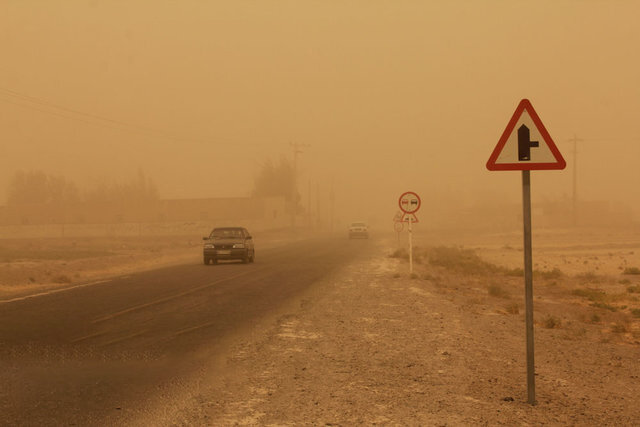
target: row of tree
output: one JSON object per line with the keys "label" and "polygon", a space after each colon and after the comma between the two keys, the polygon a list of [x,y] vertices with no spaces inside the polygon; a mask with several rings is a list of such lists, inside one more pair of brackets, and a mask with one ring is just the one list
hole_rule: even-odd
{"label": "row of tree", "polygon": [[[154,182],[141,171],[132,179],[123,183],[105,182],[99,183],[90,188],[81,190],[75,183],[62,176],[49,174],[42,171],[18,171],[9,182],[7,205],[14,206],[36,204],[69,204],[85,202],[90,203],[124,203],[139,204],[158,200],[158,191]],[[293,165],[285,157],[281,157],[278,163],[268,159],[262,166],[254,179],[253,197],[283,197],[294,206],[299,206],[300,196],[296,187],[295,172]]]}
{"label": "row of tree", "polygon": [[50,205],[79,203],[83,202],[94,203],[141,203],[158,200],[158,192],[155,183],[141,171],[131,180],[121,183],[101,182],[88,189],[80,190],[76,184],[63,176],[48,174],[42,171],[19,171],[14,174],[9,184],[7,200],[7,206],[14,206],[36,204],[46,204]]}
{"label": "row of tree", "polygon": [[297,189],[296,180],[296,172],[291,162],[282,156],[277,163],[269,159],[261,167],[254,179],[254,188],[251,194],[255,197],[284,197],[291,207],[295,206],[297,211],[301,210],[300,201],[301,197]]}

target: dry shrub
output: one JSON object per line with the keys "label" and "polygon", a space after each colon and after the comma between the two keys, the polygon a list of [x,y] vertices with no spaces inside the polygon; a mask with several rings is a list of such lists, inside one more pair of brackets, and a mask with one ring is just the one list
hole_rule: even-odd
{"label": "dry shrub", "polygon": [[622,323],[614,323],[611,328],[611,331],[615,333],[624,333],[628,332],[628,329],[626,325]]}
{"label": "dry shrub", "polygon": [[433,265],[443,267],[449,270],[465,274],[493,273],[502,272],[504,269],[483,260],[476,254],[474,250],[457,247],[435,247],[429,253],[429,262]]}
{"label": "dry shrub", "polygon": [[68,276],[64,274],[60,274],[53,278],[54,283],[63,284],[67,284],[72,282],[71,278]]}
{"label": "dry shrub", "polygon": [[495,285],[490,285],[488,288],[488,293],[490,296],[504,298],[509,298],[509,293],[500,286],[493,284]]}
{"label": "dry shrub", "polygon": [[512,304],[508,304],[505,308],[508,313],[513,314],[519,314],[519,305],[516,303],[510,303]]}
{"label": "dry shrub", "polygon": [[561,320],[555,316],[549,315],[544,318],[543,323],[544,327],[548,329],[552,329],[559,328],[561,324]]}
{"label": "dry shrub", "polygon": [[534,271],[534,275],[536,275],[546,280],[557,279],[564,277],[564,274],[560,269],[556,268],[551,269],[553,270],[547,271]]}
{"label": "dry shrub", "polygon": [[636,267],[629,267],[624,269],[623,274],[628,275],[640,275],[640,268]]}
{"label": "dry shrub", "polygon": [[588,273],[583,273],[576,275],[576,278],[589,283],[602,283],[605,279],[604,275],[599,275],[593,272],[586,272]]}
{"label": "dry shrub", "polygon": [[409,259],[409,255],[407,250],[403,248],[399,248],[401,249],[396,249],[393,253],[388,256],[391,258],[403,259],[407,260]]}

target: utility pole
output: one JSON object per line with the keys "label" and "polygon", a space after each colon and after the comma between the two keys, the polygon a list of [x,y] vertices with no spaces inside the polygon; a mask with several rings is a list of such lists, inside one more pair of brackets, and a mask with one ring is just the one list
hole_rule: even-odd
{"label": "utility pole", "polygon": [[572,200],[572,204],[573,226],[577,226],[577,142],[581,142],[585,140],[580,139],[574,134],[573,138],[569,139],[569,141],[573,141],[573,177]]}
{"label": "utility pole", "polygon": [[333,233],[334,229],[334,215],[335,199],[334,178],[333,176],[331,181],[330,198],[330,232]]}
{"label": "utility pole", "polygon": [[293,175],[292,179],[291,200],[291,207],[292,211],[291,224],[293,229],[295,229],[297,201],[296,197],[297,189],[297,171],[298,155],[304,152],[300,149],[306,147],[310,146],[307,144],[300,144],[302,143],[289,143],[293,150]]}
{"label": "utility pole", "polygon": [[308,181],[308,195],[307,199],[308,204],[307,209],[307,228],[311,229],[312,224],[311,207],[311,193],[312,183],[310,178]]}

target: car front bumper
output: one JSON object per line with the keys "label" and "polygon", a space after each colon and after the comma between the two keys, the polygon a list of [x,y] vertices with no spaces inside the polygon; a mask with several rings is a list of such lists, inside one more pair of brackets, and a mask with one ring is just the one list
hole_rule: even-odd
{"label": "car front bumper", "polygon": [[248,249],[246,248],[222,249],[210,248],[205,248],[203,252],[204,256],[213,259],[231,260],[232,259],[243,259],[247,257],[248,253]]}
{"label": "car front bumper", "polygon": [[349,233],[349,237],[352,238],[360,237],[361,238],[367,238],[369,237],[369,233],[366,231],[350,231]]}

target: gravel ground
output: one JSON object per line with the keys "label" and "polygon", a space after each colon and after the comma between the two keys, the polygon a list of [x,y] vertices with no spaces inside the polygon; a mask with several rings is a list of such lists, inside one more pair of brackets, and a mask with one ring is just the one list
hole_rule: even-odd
{"label": "gravel ground", "polygon": [[[224,374],[214,381],[202,379],[195,394],[172,422],[187,425],[359,425],[638,425],[640,421],[639,346],[628,341],[603,338],[602,325],[586,323],[577,329],[570,320],[562,328],[545,329],[538,322],[547,307],[560,304],[553,301],[536,303],[536,366],[537,406],[527,405],[524,313],[510,314],[503,309],[505,299],[487,297],[486,287],[494,277],[459,274],[423,265],[416,265],[416,274],[410,278],[406,261],[389,258],[388,242],[381,242],[374,257],[359,261],[319,284],[290,310],[274,321],[258,326],[253,337],[238,344],[225,363]],[[521,294],[512,297],[520,303]]]}

